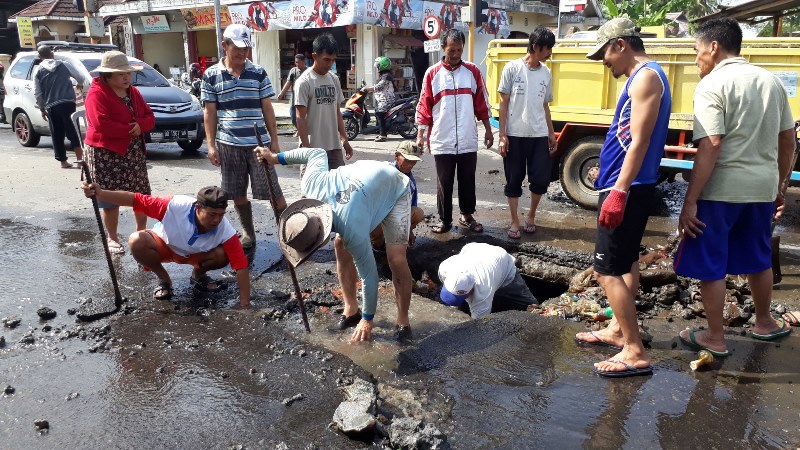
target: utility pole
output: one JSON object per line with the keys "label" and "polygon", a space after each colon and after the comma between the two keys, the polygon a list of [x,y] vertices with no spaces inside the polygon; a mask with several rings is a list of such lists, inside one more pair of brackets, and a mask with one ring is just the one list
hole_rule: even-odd
{"label": "utility pole", "polygon": [[215,24],[217,42],[218,52],[218,61],[222,61],[223,56],[222,41],[221,18],[221,13],[220,0],[214,0]]}
{"label": "utility pole", "polygon": [[[468,61],[473,62],[474,58],[474,52],[475,30],[475,23],[478,17],[470,17],[469,28],[468,56]],[[475,16],[476,4],[477,0],[469,0],[469,8],[471,16]]]}

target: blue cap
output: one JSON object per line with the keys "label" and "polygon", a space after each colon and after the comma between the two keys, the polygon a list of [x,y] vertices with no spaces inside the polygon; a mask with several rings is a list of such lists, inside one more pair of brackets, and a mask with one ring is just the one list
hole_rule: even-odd
{"label": "blue cap", "polygon": [[457,307],[462,305],[466,299],[470,294],[465,294],[457,295],[459,294],[454,294],[449,291],[444,287],[441,288],[440,298],[443,303],[449,306]]}

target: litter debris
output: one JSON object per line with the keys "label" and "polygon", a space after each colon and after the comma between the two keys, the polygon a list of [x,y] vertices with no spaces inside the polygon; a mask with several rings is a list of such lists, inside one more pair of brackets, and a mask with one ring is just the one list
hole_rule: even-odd
{"label": "litter debris", "polygon": [[705,350],[700,350],[698,353],[698,359],[690,362],[690,367],[692,371],[696,371],[699,367],[710,364],[714,361],[714,357],[709,351]]}

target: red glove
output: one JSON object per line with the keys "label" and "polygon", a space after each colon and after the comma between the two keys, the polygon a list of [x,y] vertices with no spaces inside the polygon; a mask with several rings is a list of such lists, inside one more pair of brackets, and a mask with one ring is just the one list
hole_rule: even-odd
{"label": "red glove", "polygon": [[623,219],[627,195],[627,192],[614,188],[606,198],[602,205],[598,221],[601,226],[611,229],[618,227],[622,223]]}

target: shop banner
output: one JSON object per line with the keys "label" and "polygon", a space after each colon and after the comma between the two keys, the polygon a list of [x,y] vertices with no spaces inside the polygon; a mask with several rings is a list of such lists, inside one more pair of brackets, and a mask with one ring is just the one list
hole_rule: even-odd
{"label": "shop banner", "polygon": [[[180,10],[183,17],[189,30],[206,30],[215,29],[215,22],[216,18],[214,10],[214,7],[198,7]],[[231,22],[227,6],[220,6],[220,20],[222,29],[228,26]]]}
{"label": "shop banner", "polygon": [[476,29],[477,34],[499,35],[502,37],[507,37],[510,33],[508,18],[506,11],[492,8],[483,10],[487,17],[486,22],[480,27]]}
{"label": "shop banner", "polygon": [[17,26],[19,38],[20,46],[22,48],[35,48],[35,41],[33,29],[32,24],[32,19],[29,17],[17,17]]}
{"label": "shop banner", "polygon": [[467,32],[469,28],[468,23],[462,22],[461,19],[461,5],[453,3],[444,3],[425,1],[424,6],[423,17],[434,16],[439,18],[441,25],[441,32],[447,31],[453,28],[459,29],[463,32]]}
{"label": "shop banner", "polygon": [[149,32],[164,32],[170,30],[169,24],[166,15],[146,15],[141,17],[140,16],[144,31]]}
{"label": "shop banner", "polygon": [[254,2],[249,4],[229,6],[232,23],[242,23],[247,25],[255,31],[262,31],[288,29],[320,28],[351,25],[357,23],[355,14],[356,2],[352,0],[295,0],[279,2]]}
{"label": "shop banner", "polygon": [[369,0],[361,4],[364,10],[362,23],[397,29],[411,29],[422,30],[422,25],[425,1],[421,0]]}

